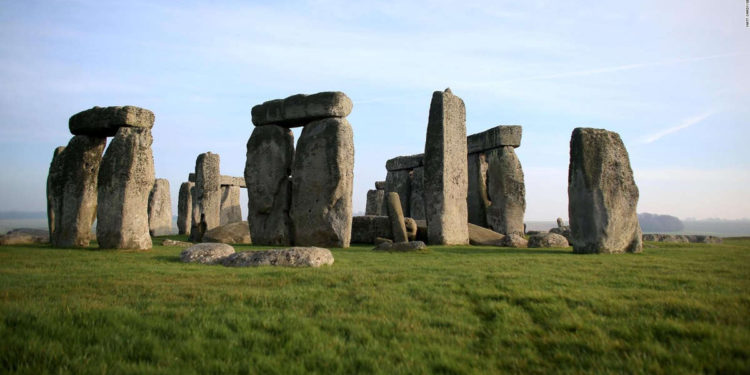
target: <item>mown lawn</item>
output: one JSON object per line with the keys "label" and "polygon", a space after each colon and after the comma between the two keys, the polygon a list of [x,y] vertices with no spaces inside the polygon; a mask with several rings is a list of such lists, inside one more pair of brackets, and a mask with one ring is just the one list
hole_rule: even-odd
{"label": "mown lawn", "polygon": [[158,246],[148,252],[72,250],[17,246],[0,248],[0,373],[177,373],[181,374],[368,373],[750,373],[750,240],[727,240],[721,245],[692,245],[650,244],[641,255],[575,255],[568,249],[518,249],[483,247],[431,247],[428,253],[374,253],[369,245],[334,250],[335,265],[318,269],[265,268],[230,268],[179,263],[180,248]]}

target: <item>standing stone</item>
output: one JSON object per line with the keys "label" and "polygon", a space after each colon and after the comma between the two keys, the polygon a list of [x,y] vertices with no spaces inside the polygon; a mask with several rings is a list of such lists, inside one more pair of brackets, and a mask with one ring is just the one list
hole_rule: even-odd
{"label": "standing stone", "polygon": [[350,123],[344,118],[330,118],[310,123],[304,127],[298,143],[292,173],[292,202],[290,214],[294,227],[294,242],[296,246],[319,246],[348,247],[350,242],[352,218],[352,194],[354,157],[353,132]]}
{"label": "standing stone", "polygon": [[178,199],[178,219],[177,217],[178,234],[189,234],[192,217],[192,202],[191,189],[195,184],[192,182],[183,182],[180,187]]}
{"label": "standing stone", "polygon": [[394,192],[389,192],[387,196],[387,200],[388,214],[391,225],[393,236],[393,242],[404,242],[408,241],[404,218],[398,194]]}
{"label": "standing stone", "polygon": [[487,222],[487,209],[490,205],[487,189],[487,177],[488,165],[484,153],[474,153],[468,155],[468,186],[467,197],[468,221],[473,224],[484,228],[488,227]]}
{"label": "standing stone", "polygon": [[[411,170],[405,169],[401,170],[390,170],[387,172],[386,179],[385,193],[394,192],[398,194],[401,199],[402,211],[406,216],[410,215],[409,198],[411,195]],[[385,202],[383,208],[385,214],[387,210],[387,202]]]}
{"label": "standing stone", "polygon": [[291,199],[291,183],[289,178],[294,157],[294,136],[291,130],[276,125],[267,125],[255,127],[247,143],[246,163],[244,173],[248,197],[248,221],[251,235],[254,243],[258,245],[280,245],[287,246],[292,244],[291,220],[289,214]]}
{"label": "standing stone", "polygon": [[430,108],[424,156],[424,194],[428,232],[428,240],[430,244],[460,245],[469,243],[467,220],[468,216],[467,207],[467,148],[465,107],[463,101],[448,89],[443,92],[434,91]]}
{"label": "standing stone", "polygon": [[378,216],[383,214],[382,209],[384,202],[385,193],[384,190],[379,190],[368,190],[367,197],[365,215],[374,215]]}
{"label": "standing stone", "polygon": [[425,216],[424,193],[424,167],[418,167],[413,170],[411,176],[411,187],[409,203],[410,208],[409,211],[409,217],[419,220],[423,220],[427,217]]}
{"label": "standing stone", "polygon": [[54,195],[60,198],[53,199],[56,207],[54,211],[54,230],[51,234],[50,243],[56,247],[85,247],[89,244],[91,228],[97,213],[97,179],[102,161],[102,156],[107,138],[82,135],[78,135],[71,138],[66,148],[59,153],[52,164],[60,163],[56,167],[61,167],[61,173],[52,177],[57,186],[53,187]]}
{"label": "standing stone", "polygon": [[172,234],[172,211],[169,180],[160,178],[155,180],[154,184],[149,197],[148,208],[149,230],[151,236],[162,236]]}
{"label": "standing stone", "polygon": [[149,235],[148,206],[149,196],[155,180],[154,165],[151,147],[153,140],[150,129],[144,128],[122,127],[117,132],[104,155],[98,181],[99,205],[97,211],[98,216],[97,227],[97,238],[100,248],[141,249],[149,249],[153,246]]}
{"label": "standing stone", "polygon": [[642,248],[642,235],[636,212],[639,192],[634,180],[627,151],[619,135],[603,129],[577,128],[573,131],[570,143],[570,160],[568,186],[569,206],[569,216],[571,232],[570,241],[576,253],[607,253],[640,252]]}
{"label": "standing stone", "polygon": [[193,182],[190,187],[190,193],[192,205],[191,211],[190,224],[189,240],[195,242],[199,242],[202,236],[202,232],[200,231],[201,215],[202,217],[201,210],[197,197],[197,188]]}
{"label": "standing stone", "polygon": [[196,161],[196,196],[201,215],[205,215],[205,220],[208,231],[220,225],[221,211],[220,167],[220,156],[210,152],[199,154]]}
{"label": "standing stone", "polygon": [[234,185],[221,186],[221,202],[220,225],[223,226],[227,224],[244,221],[242,219],[242,214],[240,204],[240,196],[241,190],[240,186]]}
{"label": "standing stone", "polygon": [[525,191],[524,177],[520,162],[511,145],[489,151],[486,155],[488,167],[487,175],[488,197],[491,203],[487,210],[487,222],[490,228],[499,233],[506,235],[514,234],[523,235],[524,231]]}
{"label": "standing stone", "polygon": [[53,157],[50,165],[47,182],[47,187],[46,191],[47,195],[47,208],[49,237],[52,237],[55,231],[56,225],[56,216],[61,214],[62,192],[64,184],[63,164],[62,162],[63,158],[60,156],[65,149],[64,145],[55,149],[53,153]]}

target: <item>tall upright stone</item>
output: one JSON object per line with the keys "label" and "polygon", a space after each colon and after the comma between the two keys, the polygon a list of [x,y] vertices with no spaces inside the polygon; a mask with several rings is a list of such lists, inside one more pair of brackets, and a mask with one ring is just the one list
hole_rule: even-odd
{"label": "tall upright stone", "polygon": [[54,150],[53,155],[48,174],[46,191],[47,195],[47,211],[49,235],[51,239],[56,229],[56,219],[57,215],[61,215],[62,199],[62,193],[64,184],[63,163],[62,164],[63,158],[60,156],[65,149],[63,145]]}
{"label": "tall upright stone", "polygon": [[411,184],[409,204],[410,207],[409,212],[409,217],[418,220],[425,220],[426,216],[425,212],[424,195],[424,167],[420,167],[412,169],[411,180]]}
{"label": "tall upright stone", "polygon": [[194,182],[190,187],[190,193],[192,205],[191,212],[190,223],[189,240],[195,242],[199,242],[202,237],[202,232],[200,231],[201,215],[201,208],[199,204],[197,193],[198,191],[197,187]]}
{"label": "tall upright stone", "polygon": [[434,91],[430,108],[424,156],[424,192],[428,237],[428,243],[433,244],[460,245],[469,243],[467,201],[467,150],[465,106],[463,100],[453,95],[449,88],[442,92]]}
{"label": "tall upright stone", "polygon": [[403,214],[398,194],[394,192],[389,192],[387,195],[388,216],[390,221],[393,235],[393,242],[407,242],[408,238]]}
{"label": "tall upright stone", "polygon": [[228,224],[242,221],[242,214],[240,204],[240,198],[241,188],[237,185],[223,185],[221,188],[220,225],[222,226]]}
{"label": "tall upright stone", "polygon": [[488,194],[487,183],[488,165],[484,152],[473,153],[468,155],[468,188],[467,195],[468,221],[471,223],[481,227],[488,227],[487,210],[491,203]]}
{"label": "tall upright stone", "polygon": [[524,235],[525,190],[524,176],[520,162],[512,146],[505,146],[488,151],[486,155],[488,168],[487,175],[487,194],[491,204],[486,209],[487,223],[493,231],[506,235],[515,234]]}
{"label": "tall upright stone", "polygon": [[287,246],[292,244],[292,227],[289,215],[291,200],[291,183],[290,178],[292,165],[294,158],[294,136],[291,130],[273,124],[255,127],[247,143],[247,156],[244,174],[248,197],[248,221],[253,242],[259,245],[278,245]]}
{"label": "tall upright stone", "polygon": [[602,129],[584,128],[575,128],[572,134],[570,144],[570,159],[568,183],[569,217],[571,232],[570,241],[576,253],[607,253],[640,252],[642,248],[642,235],[636,212],[639,192],[634,180],[627,151],[620,137],[617,133]]}
{"label": "tall upright stone", "polygon": [[200,214],[205,215],[206,229],[210,230],[220,225],[221,211],[220,164],[220,158],[218,154],[209,152],[201,154],[197,157],[195,171],[196,175],[196,197]]}
{"label": "tall upright stone", "polygon": [[344,118],[328,118],[307,124],[304,128],[298,142],[292,172],[292,202],[290,214],[294,227],[294,242],[296,246],[305,246],[312,245],[319,246],[348,247],[351,239],[353,174],[354,158],[353,133],[350,123]]}
{"label": "tall upright stone", "polygon": [[162,236],[172,234],[172,210],[169,181],[167,179],[157,178],[149,195],[148,208],[149,230],[151,236]]}
{"label": "tall upright stone", "polygon": [[379,216],[383,214],[382,207],[384,207],[385,190],[376,189],[374,190],[368,190],[367,195],[365,215],[372,215]]}
{"label": "tall upright stone", "polygon": [[[411,170],[407,169],[403,169],[399,170],[388,170],[386,177],[385,193],[393,192],[397,193],[400,197],[405,197],[401,199],[402,210],[408,217],[410,213],[409,198],[411,195]],[[384,214],[387,210],[387,200],[384,205]]]}
{"label": "tall upright stone", "polygon": [[155,182],[153,156],[151,148],[153,140],[150,129],[146,127],[120,127],[108,147],[103,158],[98,180],[99,205],[97,211],[97,238],[100,248],[141,249],[151,249],[152,243],[149,233],[148,208],[149,196]]}
{"label": "tall upright stone", "polygon": [[50,236],[50,243],[56,247],[83,247],[88,246],[90,238],[91,228],[97,213],[97,180],[102,160],[102,156],[107,138],[82,135],[73,136],[67,146],[57,154],[51,167],[60,168],[54,175],[50,176],[54,196],[53,203],[54,229]]}
{"label": "tall upright stone", "polygon": [[192,219],[192,201],[191,188],[195,186],[194,182],[183,182],[180,187],[178,198],[178,216],[177,220],[178,234],[190,234],[190,227]]}

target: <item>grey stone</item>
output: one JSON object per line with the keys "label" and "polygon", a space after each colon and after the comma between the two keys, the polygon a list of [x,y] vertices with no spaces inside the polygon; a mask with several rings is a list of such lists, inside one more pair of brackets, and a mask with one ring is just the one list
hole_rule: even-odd
{"label": "grey stone", "polygon": [[412,241],[408,242],[396,242],[392,243],[384,242],[377,245],[373,250],[378,251],[405,252],[416,251],[422,250],[426,250],[427,248],[426,244],[422,241]]}
{"label": "grey stone", "polygon": [[253,125],[257,126],[264,125],[277,125],[289,128],[293,127],[304,126],[311,122],[327,118],[343,118],[349,115],[353,107],[352,100],[342,92],[322,92],[308,96],[301,94],[291,96],[285,99],[272,100],[253,107],[251,111]]}
{"label": "grey stone", "polygon": [[191,212],[189,238],[190,241],[196,242],[200,242],[200,238],[202,238],[202,232],[200,231],[201,215],[201,209],[197,197],[197,188],[193,182],[190,188],[190,193],[192,205]]}
{"label": "grey stone", "polygon": [[149,128],[132,128],[124,127],[119,129],[104,154],[98,180],[98,189],[99,203],[97,211],[98,216],[96,233],[100,248],[135,249],[149,249],[153,246],[149,235],[148,214],[148,200],[155,181],[153,157],[151,147],[153,140]]}
{"label": "grey stone", "polygon": [[707,235],[688,235],[690,236],[686,236],[691,243],[705,243],[714,244],[721,243],[724,241],[719,237]]}
{"label": "grey stone", "polygon": [[563,236],[564,237],[570,242],[571,235],[570,228],[569,226],[562,226],[564,227],[552,228],[548,232],[551,233],[558,234]]}
{"label": "grey stone", "polygon": [[193,171],[193,173],[189,173],[188,178],[188,182],[193,182],[193,184],[196,180],[196,175]]}
{"label": "grey stone", "polygon": [[416,220],[412,218],[404,218],[404,221],[406,232],[407,237],[409,241],[413,241],[416,240],[417,235],[418,231],[418,226]]}
{"label": "grey stone", "polygon": [[47,230],[24,228],[17,228],[19,229],[14,229],[8,232],[4,235],[0,235],[0,245],[10,245],[33,244],[39,244],[48,243],[50,238]]}
{"label": "grey stone", "polygon": [[241,188],[237,185],[221,185],[220,225],[224,225],[243,221],[240,203],[240,198]]}
{"label": "grey stone", "polygon": [[193,206],[191,190],[195,186],[194,182],[185,182],[181,184],[178,197],[178,216],[177,220],[178,234],[189,234],[192,218],[192,208]]}
{"label": "grey stone", "polygon": [[331,265],[335,262],[332,253],[327,249],[316,247],[292,247],[284,249],[275,249],[253,252],[240,252],[232,255],[223,260],[223,265],[231,267],[279,266],[294,267],[319,267],[323,265]]}
{"label": "grey stone", "polygon": [[201,243],[192,246],[182,251],[180,255],[180,260],[185,263],[216,264],[235,253],[235,251],[233,247],[229,245],[221,243]]}
{"label": "grey stone", "polygon": [[69,120],[69,129],[72,134],[77,135],[85,135],[97,137],[109,137],[114,136],[120,127],[140,127],[150,129],[154,126],[155,117],[152,111],[143,108],[132,106],[114,106],[110,107],[95,107],[78,113],[72,116]]}
{"label": "grey stone", "polygon": [[487,218],[487,209],[491,203],[488,196],[487,187],[487,177],[488,165],[484,153],[476,153],[467,155],[468,163],[467,167],[468,179],[467,201],[468,217],[468,221],[471,223],[481,227],[488,227]]}
{"label": "grey stone", "polygon": [[102,163],[102,156],[107,138],[78,135],[72,137],[66,148],[59,154],[62,171],[60,175],[53,177],[58,185],[53,188],[53,194],[59,198],[54,199],[54,215],[55,220],[54,231],[50,233],[52,247],[85,247],[89,245],[91,228],[97,214],[98,193],[97,188],[99,171]]}
{"label": "grey stone", "polygon": [[220,185],[223,186],[235,186],[240,188],[244,188],[246,187],[246,183],[244,179],[244,177],[238,177],[221,175],[220,178]]}
{"label": "grey stone", "polygon": [[418,220],[423,220],[426,218],[424,201],[424,167],[418,167],[413,170],[411,176],[409,206],[409,216]]}
{"label": "grey stone", "polygon": [[252,244],[251,236],[248,224],[246,221],[239,221],[220,226],[206,231],[201,240],[203,242],[224,243],[233,244]]}
{"label": "grey stone", "polygon": [[292,243],[292,226],[289,214],[291,202],[291,183],[289,178],[294,157],[294,136],[291,130],[278,126],[268,125],[254,128],[252,134],[247,143],[246,163],[244,173],[247,188],[248,200],[248,220],[252,237],[255,244],[262,245],[286,246]]}
{"label": "grey stone", "polygon": [[368,190],[367,197],[365,215],[381,215],[385,213],[383,212],[385,194],[384,190]]}
{"label": "grey stone", "polygon": [[437,91],[433,93],[429,116],[425,146],[424,161],[424,194],[429,244],[460,245],[469,243],[467,220],[468,216],[467,205],[467,158],[465,106],[462,100],[448,90],[444,92]]}
{"label": "grey stone", "polygon": [[639,193],[634,180],[627,151],[618,134],[603,129],[577,128],[572,133],[570,144],[570,160],[568,184],[569,208],[569,215],[571,231],[571,242],[576,253],[607,253],[640,252],[642,248],[642,235],[636,212]]}
{"label": "grey stone", "polygon": [[149,231],[151,236],[162,236],[172,234],[172,209],[170,193],[170,188],[168,180],[159,178],[155,182],[149,196],[148,207]]}
{"label": "grey stone", "polygon": [[168,239],[164,239],[162,242],[162,246],[178,247],[182,247],[185,248],[193,246],[194,244],[190,242],[180,241]]}
{"label": "grey stone", "polygon": [[563,236],[555,233],[540,233],[529,237],[528,242],[528,248],[538,248],[561,247],[568,247],[569,243],[567,239]]}
{"label": "grey stone", "polygon": [[394,242],[404,242],[408,241],[404,220],[404,218],[398,194],[394,192],[389,192],[387,195],[387,202],[389,221],[390,219]]}
{"label": "grey stone", "polygon": [[682,235],[664,234],[642,234],[642,241],[666,242],[671,243],[689,243],[691,239],[687,236]]}
{"label": "grey stone", "polygon": [[376,239],[375,237],[374,244],[377,246],[383,243],[387,243],[391,244],[394,242],[390,239],[381,237],[377,237]]}
{"label": "grey stone", "polygon": [[208,230],[212,229],[221,225],[221,195],[220,180],[220,156],[210,152],[199,154],[196,161],[196,184],[196,198],[198,205],[200,214],[205,215],[205,220]]}
{"label": "grey stone", "polygon": [[504,235],[471,223],[468,223],[468,227],[470,243],[471,245],[480,246],[503,246],[504,242]]}
{"label": "grey stone", "polygon": [[506,146],[489,151],[486,155],[488,167],[487,176],[487,187],[488,197],[491,203],[486,209],[488,226],[497,232],[508,235],[512,233],[524,235],[524,225],[523,221],[525,209],[525,188],[524,177],[520,162],[512,147]]}
{"label": "grey stone", "polygon": [[467,137],[467,149],[470,154],[508,146],[516,148],[520,146],[522,135],[522,127],[518,125],[500,125],[479,133],[474,134]]}
{"label": "grey stone", "polygon": [[506,235],[503,239],[502,246],[506,247],[521,248],[526,248],[528,245],[528,241],[522,236],[514,233]]}
{"label": "grey stone", "polygon": [[62,196],[64,184],[63,158],[61,156],[65,148],[63,145],[54,150],[53,155],[48,174],[46,190],[47,200],[48,231],[50,235],[55,232],[56,222],[56,216],[61,215],[62,203]]}
{"label": "grey stone", "polygon": [[556,220],[558,227],[559,228],[565,227],[564,226],[564,222],[562,218],[558,217]]}
{"label": "grey stone", "polygon": [[385,190],[386,186],[386,181],[376,181],[375,184],[375,188],[378,190]]}
{"label": "grey stone", "polygon": [[[386,194],[390,192],[394,192],[398,193],[401,200],[402,210],[405,216],[410,216],[410,205],[409,198],[411,195],[411,170],[399,170],[397,171],[388,171],[386,178],[386,186],[385,190]],[[387,209],[384,202],[384,213],[387,213]]]}
{"label": "grey stone", "polygon": [[418,167],[423,166],[424,154],[418,154],[414,155],[404,156],[399,156],[386,161],[386,168],[388,171],[407,170],[411,170]]}
{"label": "grey stone", "polygon": [[369,215],[365,216],[354,216],[352,220],[351,243],[374,243],[377,237],[386,238],[393,238],[391,223],[388,216],[376,216]]}
{"label": "grey stone", "polygon": [[300,246],[321,246],[348,247],[350,242],[352,218],[352,195],[354,156],[353,133],[351,126],[345,118],[330,118],[310,123],[304,127],[298,143],[292,171],[292,203],[290,214],[294,228],[294,244]]}
{"label": "grey stone", "polygon": [[417,225],[417,233],[416,240],[424,241],[428,241],[427,228],[427,221],[425,220],[415,220],[415,221]]}

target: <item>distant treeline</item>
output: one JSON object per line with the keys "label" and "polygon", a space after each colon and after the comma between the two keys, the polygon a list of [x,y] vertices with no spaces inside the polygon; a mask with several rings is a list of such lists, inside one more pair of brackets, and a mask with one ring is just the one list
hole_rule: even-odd
{"label": "distant treeline", "polygon": [[647,213],[638,213],[638,219],[643,232],[678,232],[684,230],[684,224],[676,217],[668,215],[662,215]]}

